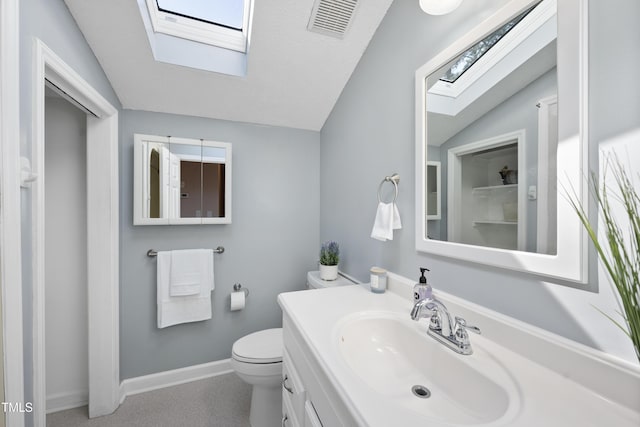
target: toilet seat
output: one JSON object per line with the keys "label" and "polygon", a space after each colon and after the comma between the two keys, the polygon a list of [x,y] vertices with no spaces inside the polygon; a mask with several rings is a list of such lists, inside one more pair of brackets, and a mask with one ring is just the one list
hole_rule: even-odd
{"label": "toilet seat", "polygon": [[233,344],[232,351],[232,358],[240,362],[252,364],[264,364],[281,363],[283,355],[283,343],[282,328],[274,328],[255,332],[239,339]]}

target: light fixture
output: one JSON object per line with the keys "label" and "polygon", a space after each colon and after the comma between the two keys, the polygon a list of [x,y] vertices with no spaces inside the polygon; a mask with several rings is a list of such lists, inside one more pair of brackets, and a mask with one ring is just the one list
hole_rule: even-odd
{"label": "light fixture", "polygon": [[433,15],[442,15],[447,14],[451,12],[457,8],[462,2],[462,0],[419,0],[420,7],[425,13]]}

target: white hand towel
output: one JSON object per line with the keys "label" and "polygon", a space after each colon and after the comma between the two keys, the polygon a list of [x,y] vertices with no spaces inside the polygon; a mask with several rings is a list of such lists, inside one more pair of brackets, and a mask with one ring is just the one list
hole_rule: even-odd
{"label": "white hand towel", "polygon": [[212,251],[204,249],[197,249],[193,250],[183,250],[171,251],[170,289],[169,296],[183,296],[199,294],[202,285],[212,290],[209,274],[210,265],[212,265]]}
{"label": "white hand towel", "polygon": [[384,203],[380,202],[377,209],[376,216],[371,234],[372,238],[383,241],[393,240],[393,230],[398,229],[402,227],[398,209],[395,203]]}
{"label": "white hand towel", "polygon": [[393,216],[393,210],[392,205],[380,202],[378,205],[375,219],[371,235],[371,237],[378,240],[385,241],[393,238],[393,230],[392,226]]}
{"label": "white hand towel", "polygon": [[200,321],[212,318],[211,299],[211,292],[214,288],[213,275],[213,254],[211,250],[205,250],[209,252],[209,261],[206,267],[202,269],[203,276],[201,281],[200,289],[198,294],[183,296],[176,296],[172,297],[170,294],[170,287],[172,260],[172,256],[171,252],[162,251],[157,254],[157,322],[158,328],[162,328],[181,323]]}
{"label": "white hand towel", "polygon": [[394,202],[393,204],[393,214],[394,212],[393,220],[393,224],[392,228],[395,230],[403,228],[402,227],[399,211],[396,204]]}

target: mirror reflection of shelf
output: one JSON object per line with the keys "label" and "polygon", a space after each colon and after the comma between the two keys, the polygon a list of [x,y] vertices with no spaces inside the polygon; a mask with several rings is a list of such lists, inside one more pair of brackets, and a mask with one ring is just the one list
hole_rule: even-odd
{"label": "mirror reflection of shelf", "polygon": [[517,192],[518,184],[508,184],[506,185],[499,185],[480,187],[476,187],[471,190],[475,197],[475,195],[481,196],[483,194],[481,193],[486,193],[492,191],[500,191],[502,190],[515,189]]}
{"label": "mirror reflection of shelf", "polygon": [[518,184],[510,184],[508,185],[500,185],[480,187],[473,188],[471,193],[473,201],[472,205],[473,209],[472,223],[474,227],[481,225],[518,225],[517,205],[518,189]]}
{"label": "mirror reflection of shelf", "polygon": [[499,220],[474,220],[473,223],[474,226],[483,225],[515,225],[519,224],[517,220],[513,221]]}

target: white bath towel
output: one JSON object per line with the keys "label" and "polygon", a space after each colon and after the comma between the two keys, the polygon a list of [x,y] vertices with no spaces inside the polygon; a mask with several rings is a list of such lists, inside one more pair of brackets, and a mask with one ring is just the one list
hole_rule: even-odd
{"label": "white bath towel", "polygon": [[395,203],[385,203],[379,202],[371,235],[372,238],[383,241],[393,240],[393,230],[400,229],[402,228],[401,220],[397,206]]}
{"label": "white bath towel", "polygon": [[169,251],[160,251],[157,255],[157,324],[159,329],[181,323],[185,323],[205,320],[212,318],[211,301],[211,292],[214,288],[213,273],[213,252],[210,250],[202,250],[208,252],[209,263],[199,271],[202,276],[200,281],[199,292],[192,295],[170,296],[170,284],[172,273],[172,253]]}

